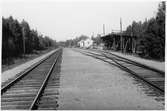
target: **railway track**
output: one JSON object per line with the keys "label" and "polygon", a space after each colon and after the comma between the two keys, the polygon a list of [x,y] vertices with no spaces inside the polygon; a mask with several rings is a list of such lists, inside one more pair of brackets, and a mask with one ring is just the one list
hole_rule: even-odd
{"label": "railway track", "polygon": [[60,74],[59,75],[60,70],[60,66],[62,53],[62,49],[58,49],[55,53],[46,58],[42,60],[31,68],[27,70],[23,73],[18,76],[17,78],[6,84],[2,86],[1,91],[1,109],[4,110],[9,110],[14,109],[21,110],[25,110],[48,109],[56,109],[58,106],[57,100],[58,98],[58,93]]}
{"label": "railway track", "polygon": [[143,64],[141,64],[137,62],[124,58],[114,54],[108,51],[98,50],[91,49],[92,51],[101,52],[106,54],[110,54],[110,56],[113,56],[111,57],[120,61],[122,61],[133,64],[146,69],[151,70],[160,74],[165,75],[165,72],[151,67],[149,67]]}
{"label": "railway track", "polygon": [[91,56],[97,59],[99,59],[115,66],[119,67],[120,69],[125,71],[131,74],[135,77],[139,79],[163,95],[164,95],[165,83],[165,75],[162,71],[158,71],[158,70],[147,67],[141,64],[139,64],[137,63],[124,58],[113,55],[107,52],[102,51],[90,50],[83,50],[85,49],[79,50],[77,48],[77,51],[86,55]]}

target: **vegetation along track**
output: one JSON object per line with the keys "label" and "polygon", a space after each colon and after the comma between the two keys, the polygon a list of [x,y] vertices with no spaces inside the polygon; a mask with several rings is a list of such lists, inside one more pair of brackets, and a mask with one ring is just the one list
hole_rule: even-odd
{"label": "vegetation along track", "polygon": [[77,51],[80,51],[82,53],[104,61],[110,64],[114,65],[127,72],[133,75],[133,76],[138,78],[148,85],[151,86],[151,87],[159,92],[164,95],[165,81],[165,76],[164,78],[165,74],[164,73],[155,69],[155,70],[150,69],[152,68],[147,68],[147,67],[141,64],[139,64],[135,62],[131,61],[127,59],[122,58],[103,51],[87,50],[78,50],[77,48]]}
{"label": "vegetation along track", "polygon": [[60,75],[59,75],[62,52],[62,49],[58,49],[55,53],[41,61],[30,69],[29,69],[22,74],[14,80],[3,86],[1,90],[1,108],[2,110],[19,109],[17,110],[26,109],[32,110],[39,109],[56,109],[58,106],[57,101],[58,97],[58,93],[59,81]]}

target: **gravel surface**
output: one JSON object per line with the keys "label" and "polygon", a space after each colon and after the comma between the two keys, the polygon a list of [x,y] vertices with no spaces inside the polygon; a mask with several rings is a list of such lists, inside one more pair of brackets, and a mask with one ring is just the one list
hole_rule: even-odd
{"label": "gravel surface", "polygon": [[[75,110],[73,109],[82,110],[107,110],[105,109],[112,110],[120,110],[118,109],[127,110],[140,110],[144,109],[146,110],[153,109],[155,110],[164,109],[164,102],[163,97],[157,95],[151,88],[132,77],[127,73],[114,66],[108,64],[101,61],[74,51],[70,49],[65,48],[63,52],[63,56],[61,68],[61,72],[59,96],[58,102],[60,110]],[[163,101],[158,101],[161,100]]]}
{"label": "gravel surface", "polygon": [[10,70],[4,71],[1,75],[1,82],[4,82],[11,78],[12,78],[18,74],[31,66],[44,58],[51,54],[55,52],[57,50],[55,50],[48,52],[48,53],[34,59],[27,62],[16,67],[12,69],[8,69]]}

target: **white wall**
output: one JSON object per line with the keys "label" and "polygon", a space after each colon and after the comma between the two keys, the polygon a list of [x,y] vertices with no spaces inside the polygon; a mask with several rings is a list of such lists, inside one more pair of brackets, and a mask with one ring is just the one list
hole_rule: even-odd
{"label": "white wall", "polygon": [[79,42],[78,43],[80,47],[84,48],[88,48],[92,46],[93,44],[93,40],[89,39],[85,39],[87,40],[82,40]]}

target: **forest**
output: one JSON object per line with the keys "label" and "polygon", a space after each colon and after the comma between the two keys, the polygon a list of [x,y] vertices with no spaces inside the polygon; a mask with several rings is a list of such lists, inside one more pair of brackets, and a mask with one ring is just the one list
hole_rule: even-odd
{"label": "forest", "polygon": [[2,64],[6,64],[13,60],[14,58],[23,57],[24,54],[30,54],[34,52],[36,50],[44,50],[50,47],[55,47],[56,45],[56,41],[51,39],[47,36],[45,36],[41,34],[38,33],[37,30],[31,29],[28,23],[24,20],[20,23],[19,21],[15,19],[11,16],[7,18],[2,17]]}
{"label": "forest", "polygon": [[133,21],[133,23],[127,27],[126,31],[123,32],[124,34],[131,35],[131,34],[137,36],[136,43],[137,41],[137,46],[138,50],[140,50],[144,53],[144,57],[153,59],[160,60],[164,61],[165,57],[165,20],[166,6],[165,2],[161,2],[160,4],[159,2],[158,12],[157,10],[156,16],[151,18],[147,20],[147,18],[144,22],[138,21],[140,22]]}

